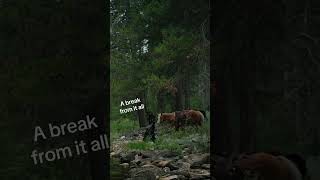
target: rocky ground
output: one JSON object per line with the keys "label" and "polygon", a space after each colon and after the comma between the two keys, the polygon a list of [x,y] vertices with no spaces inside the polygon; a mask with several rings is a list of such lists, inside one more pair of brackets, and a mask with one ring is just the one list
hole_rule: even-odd
{"label": "rocky ground", "polygon": [[[184,148],[181,154],[179,153],[167,150],[129,150],[125,145],[134,141],[142,141],[145,130],[144,128],[125,134],[117,139],[113,140],[111,148],[111,158],[116,159],[117,164],[124,170],[121,173],[125,172],[126,180],[163,180],[186,179],[213,179],[210,175],[210,161],[208,152],[194,151],[193,148],[198,139],[192,139],[198,137],[194,134],[191,135],[190,141],[183,141],[182,145]],[[318,180],[320,176],[320,157],[307,157],[307,166],[310,178],[310,180]],[[214,158],[219,167],[223,167],[228,166],[228,161],[225,159],[216,155]],[[166,134],[165,130],[169,131],[171,129],[165,129],[160,132]],[[216,169],[215,174],[219,174],[219,169]]]}
{"label": "rocky ground", "polygon": [[138,141],[142,141],[143,137],[144,129],[141,129],[123,136],[118,139],[114,140],[111,147],[111,158],[115,158],[119,160],[120,164],[123,168],[127,170],[127,180],[157,180],[192,179],[210,179],[210,164],[209,153],[204,153],[194,152],[186,145],[184,149],[181,154],[167,150],[128,150],[124,147],[127,143],[133,140]]}

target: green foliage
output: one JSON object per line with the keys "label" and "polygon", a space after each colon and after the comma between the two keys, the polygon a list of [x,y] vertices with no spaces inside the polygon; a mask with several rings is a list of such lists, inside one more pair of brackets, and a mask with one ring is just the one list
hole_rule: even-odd
{"label": "green foliage", "polygon": [[205,152],[209,151],[209,143],[208,143],[210,136],[210,122],[206,120],[202,127],[198,128],[192,127],[187,127],[184,129],[179,131],[175,131],[174,128],[166,126],[165,125],[158,128],[158,135],[156,140],[154,143],[149,141],[132,141],[128,143],[126,147],[130,150],[168,150],[179,153],[182,153],[183,149],[186,147],[190,148],[193,152]]}
{"label": "green foliage", "polygon": [[154,150],[154,146],[153,143],[141,141],[131,141],[133,142],[129,142],[127,145],[127,148],[133,150]]}
{"label": "green foliage", "polygon": [[[124,99],[133,98],[142,91],[144,91],[146,98],[147,109],[156,112],[159,110],[159,92],[164,99],[164,107],[170,107],[166,109],[172,109],[173,105],[172,96],[168,88],[175,88],[178,83],[184,82],[186,91],[190,92],[186,98],[187,100],[196,96],[208,96],[209,89],[202,94],[203,85],[209,84],[209,76],[200,76],[202,72],[209,74],[209,68],[203,69],[202,61],[209,65],[209,45],[203,46],[201,32],[199,28],[200,24],[207,19],[209,6],[206,1],[201,1],[196,3],[192,1],[175,1],[165,0],[161,1],[153,0],[138,0],[140,1],[121,2],[111,1],[111,18],[112,22],[111,27],[111,106],[118,106],[119,102]],[[112,110],[111,117],[112,120],[119,118],[117,110]],[[201,105],[201,110],[208,106],[205,102],[197,103],[197,107]],[[181,2],[181,6],[176,5]],[[204,99],[198,99],[200,102]]]}
{"label": "green foliage", "polygon": [[139,125],[137,121],[134,121],[127,118],[123,118],[116,120],[112,120],[110,125],[111,133],[110,131],[111,137],[111,139],[118,138],[119,136],[129,132],[131,132],[136,129],[139,128]]}

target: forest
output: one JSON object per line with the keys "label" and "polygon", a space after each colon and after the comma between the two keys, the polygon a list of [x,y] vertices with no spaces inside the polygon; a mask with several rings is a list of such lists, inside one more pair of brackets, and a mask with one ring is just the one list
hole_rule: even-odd
{"label": "forest", "polygon": [[[127,1],[75,0],[31,1],[22,0],[16,1],[1,0],[0,5],[1,39],[0,43],[1,75],[0,137],[1,143],[0,179],[7,180],[17,179],[32,180],[54,179],[95,180],[107,179],[114,172],[119,173],[119,169],[113,169],[112,161],[109,166],[109,149],[97,152],[90,152],[84,155],[35,165],[32,158],[34,152],[54,152],[54,149],[68,146],[76,141],[88,143],[106,133],[110,142],[122,137],[123,129],[136,131],[148,124],[145,111],[119,115],[120,101],[140,98],[145,105],[145,110],[155,114],[193,108],[209,111],[209,73],[209,1],[163,1],[147,0]],[[128,145],[132,149],[155,148],[181,154],[184,148],[176,143],[182,136],[187,142],[202,140],[194,149],[208,151],[209,121],[199,129],[189,128],[199,136],[189,139],[187,130],[175,131],[173,127],[168,134],[172,133],[176,138],[169,145],[165,140],[171,136],[157,136],[157,142],[134,142]],[[86,117],[86,114],[95,117],[98,128],[93,129],[44,140],[33,141],[36,127],[41,126],[46,136],[50,131],[48,124],[59,126],[72,123]],[[166,135],[164,127],[161,135]],[[199,145],[205,145],[202,149]]]}
{"label": "forest", "polygon": [[[193,107],[208,110],[210,109],[209,93],[210,89],[209,78],[210,80],[209,42],[208,38],[209,32],[209,1],[201,1],[197,2],[189,1],[157,1],[139,0],[137,1],[111,1],[110,19],[111,45],[111,65],[110,69],[111,83],[111,120],[120,118],[119,109],[119,105],[122,100],[139,97],[145,102],[148,110],[155,112],[169,112]],[[143,117],[138,117],[138,118],[144,126]]]}
{"label": "forest", "polygon": [[[206,179],[210,178],[210,164],[209,160],[210,138],[210,31],[210,1],[204,0],[197,1],[187,0],[164,0],[160,1],[154,0],[118,1],[112,0],[110,14],[110,105],[111,109],[110,118],[111,154],[112,158],[111,169],[111,177],[116,179],[126,178],[119,174],[127,174],[127,177],[154,179],[157,175],[160,179],[181,178],[190,178],[198,176]],[[204,115],[200,127],[187,126],[177,131],[178,111],[195,110],[200,116]],[[144,109],[135,111],[128,106],[122,106],[129,101],[139,99],[138,105],[143,104]],[[165,115],[161,115],[165,113],[174,124],[168,124],[161,122],[154,125],[150,121],[150,117],[154,117],[153,121],[165,119]],[[147,141],[146,132],[153,127],[154,139]],[[182,169],[181,163],[186,165],[200,163],[197,167]],[[198,159],[187,163],[182,156],[189,156]],[[166,157],[166,153],[172,154],[172,157]],[[204,163],[206,168],[200,167]],[[174,167],[169,168],[169,164]]]}
{"label": "forest", "polygon": [[[132,179],[193,179],[240,180],[244,177],[233,177],[243,157],[256,158],[289,157],[298,158],[298,170],[305,180],[318,180],[320,176],[320,124],[319,120],[320,84],[320,49],[319,44],[320,2],[313,0],[246,1],[172,0],[112,0],[108,1],[94,0],[11,1],[1,0],[0,5],[0,129],[0,180],[73,180]],[[105,133],[111,147],[100,151],[35,165],[32,159],[32,152],[48,152],[60,147],[64,147],[79,141],[89,143],[98,138]],[[44,140],[34,141],[35,127],[59,126],[83,119],[88,115],[96,118],[97,128]],[[201,120],[190,126],[181,126],[181,121],[190,120],[186,114],[196,110]],[[126,107],[120,103],[127,101],[140,108],[136,111],[120,111]],[[51,129],[43,129],[46,135]]]}

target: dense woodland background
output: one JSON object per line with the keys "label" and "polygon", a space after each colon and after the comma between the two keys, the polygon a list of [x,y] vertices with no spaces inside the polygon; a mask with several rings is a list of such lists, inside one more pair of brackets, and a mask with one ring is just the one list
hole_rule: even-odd
{"label": "dense woodland background", "polygon": [[212,54],[214,62],[213,69],[213,108],[213,125],[214,149],[215,153],[229,152],[275,151],[290,152],[298,152],[308,155],[319,155],[320,149],[319,139],[320,135],[319,127],[320,83],[320,54],[319,48],[320,2],[312,0],[274,1],[261,0],[263,1],[248,1],[248,4],[234,1],[217,1],[213,6],[213,27]]}
{"label": "dense woodland background", "polygon": [[146,126],[145,111],[138,111],[138,114],[130,113],[126,116],[119,113],[120,106],[120,102],[126,100],[134,99],[138,96],[145,104],[146,110],[153,112],[155,114],[163,112],[172,112],[184,109],[195,108],[209,111],[210,107],[210,59],[209,22],[209,12],[210,4],[208,0],[193,1],[191,0],[162,0],[164,1],[152,0],[120,1],[112,0],[110,13],[111,51],[111,92],[110,96],[111,102],[111,121],[115,121],[123,118],[138,119],[141,126]]}
{"label": "dense woodland background", "polygon": [[[111,108],[111,121],[121,118],[118,113],[121,100],[139,97],[145,100],[147,110],[155,112],[173,111],[190,107],[205,109],[213,108],[213,142],[215,152],[275,150],[300,152],[310,155],[319,155],[320,149],[319,113],[320,91],[320,61],[319,46],[320,4],[317,0],[249,1],[242,3],[235,1],[214,1],[212,12],[213,36],[209,37],[208,1],[174,0],[162,0],[110,1],[110,13],[108,7],[108,2],[83,0],[49,1],[15,1],[1,0],[0,5],[0,15],[1,37],[0,46],[1,72],[0,139],[1,144],[0,179],[105,179],[107,158],[104,153],[58,161],[53,163],[35,167],[29,157],[30,153],[35,147],[43,150],[72,142],[75,138],[84,137],[88,140],[95,137],[96,132],[61,138],[57,138],[54,142],[33,144],[33,129],[35,125],[45,126],[50,122],[60,123],[77,120],[88,111],[98,114],[100,125],[99,133],[107,131],[109,123],[104,115],[109,111],[107,93],[109,84],[105,78],[110,73],[105,71],[108,67],[108,21],[110,21],[111,76],[110,87],[113,94],[110,98]],[[145,126],[144,114],[131,114],[132,118],[140,119],[140,125]],[[210,40],[213,61],[210,66],[208,58]],[[205,82],[211,77],[211,92]],[[210,91],[213,102],[209,103]],[[209,77],[209,66],[213,72]]]}

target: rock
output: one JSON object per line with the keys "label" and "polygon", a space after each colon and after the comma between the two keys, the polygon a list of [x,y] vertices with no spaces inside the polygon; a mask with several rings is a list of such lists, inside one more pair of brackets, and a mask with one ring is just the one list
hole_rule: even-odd
{"label": "rock", "polygon": [[[150,177],[149,176],[143,177],[143,176],[139,176],[139,177],[132,177],[132,178],[128,178],[126,180],[155,180],[153,179],[153,176]],[[150,178],[150,179],[149,179]]]}
{"label": "rock", "polygon": [[112,157],[116,156],[116,153],[115,152],[111,152],[110,155],[110,157]]}
{"label": "rock", "polygon": [[141,154],[136,154],[135,157],[136,158],[133,160],[138,161],[142,160],[142,158],[143,158]]}
{"label": "rock", "polygon": [[123,163],[129,163],[134,160],[135,160],[135,157],[136,153],[132,151],[131,152],[121,153],[120,154],[120,162]]}
{"label": "rock", "polygon": [[164,179],[168,178],[172,178],[172,180],[184,180],[189,179],[182,175],[167,175],[169,176],[165,176],[161,177]]}
{"label": "rock", "polygon": [[178,175],[172,175],[170,176],[164,177],[160,177],[159,180],[178,180],[179,179]]}
{"label": "rock", "polygon": [[121,136],[120,139],[122,140],[126,138],[125,136]]}
{"label": "rock", "polygon": [[187,156],[189,157],[185,158],[191,165],[191,168],[201,167],[202,164],[210,163],[210,154],[208,153],[204,153],[206,154],[191,154]]}
{"label": "rock", "polygon": [[160,151],[158,154],[159,157],[168,158],[173,158],[178,156],[180,155],[176,152],[166,150],[164,151]]}
{"label": "rock", "polygon": [[176,163],[172,164],[174,163],[169,163],[168,166],[170,169],[171,170],[178,170],[180,168]]}
{"label": "rock", "polygon": [[142,151],[141,154],[143,158],[153,158],[157,157],[157,154],[153,151]]}
{"label": "rock", "polygon": [[120,166],[126,169],[129,168],[129,163],[124,163],[120,164]]}
{"label": "rock", "polygon": [[178,164],[180,168],[178,168],[186,171],[189,171],[191,166],[189,163],[185,162],[180,162],[182,163],[178,163]]}
{"label": "rock", "polygon": [[182,154],[187,154],[191,153],[192,150],[191,149],[186,147],[186,148],[183,149]]}
{"label": "rock", "polygon": [[168,166],[171,170],[179,170],[177,169],[184,171],[189,171],[190,169],[190,164],[186,162],[178,161],[179,162],[169,163]]}
{"label": "rock", "polygon": [[157,167],[153,165],[144,165],[143,167],[135,168],[129,170],[129,174],[131,178],[144,178],[144,180],[156,180],[156,176],[162,176],[163,174],[163,173],[162,169]]}
{"label": "rock", "polygon": [[127,145],[130,141],[126,140],[127,139],[122,140],[118,139],[120,140],[117,140],[113,142],[112,141],[111,148],[111,152],[114,152],[118,154],[123,153]]}
{"label": "rock", "polygon": [[190,172],[190,179],[203,179],[210,178],[210,172],[208,170],[202,169],[191,169]]}
{"label": "rock", "polygon": [[142,159],[140,164],[141,166],[145,165],[152,164],[152,160],[149,158],[145,158],[147,159]]}
{"label": "rock", "polygon": [[120,158],[120,152],[111,152],[110,155],[110,157],[115,158]]}
{"label": "rock", "polygon": [[129,164],[131,169],[132,168],[136,168],[141,166],[141,164],[138,164],[133,161],[132,160]]}
{"label": "rock", "polygon": [[170,172],[170,168],[168,167],[164,167],[163,170],[165,173]]}
{"label": "rock", "polygon": [[131,163],[138,164],[136,165],[141,165],[143,161],[142,160],[142,156],[141,156],[137,154],[136,153],[134,160],[129,163]]}
{"label": "rock", "polygon": [[181,179],[184,179],[190,177],[189,170],[190,172],[190,164],[186,162],[176,162],[169,165],[173,166],[169,168],[171,169],[170,173],[169,171],[168,174],[173,175],[178,175],[180,177],[184,177]]}
{"label": "rock", "polygon": [[150,168],[148,167],[152,168],[156,168],[157,167],[151,164],[147,164],[140,167],[145,168]]}
{"label": "rock", "polygon": [[201,165],[202,168],[205,169],[210,169],[210,164],[205,164]]}
{"label": "rock", "polygon": [[174,175],[178,175],[179,179],[189,179],[190,175],[188,171],[176,170],[172,171],[171,171],[167,174]]}
{"label": "rock", "polygon": [[160,167],[164,167],[168,166],[171,161],[167,160],[157,160],[152,163],[152,164],[157,166]]}

